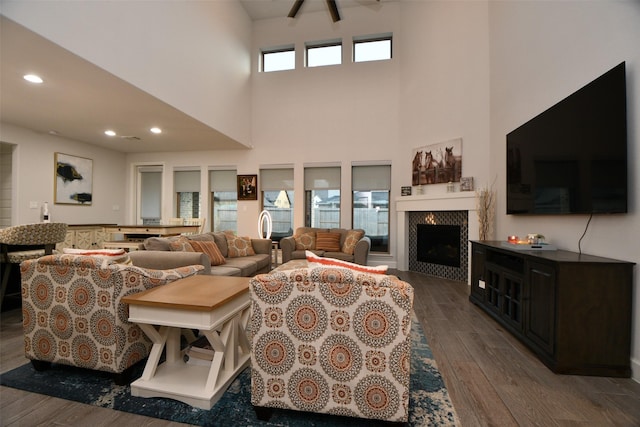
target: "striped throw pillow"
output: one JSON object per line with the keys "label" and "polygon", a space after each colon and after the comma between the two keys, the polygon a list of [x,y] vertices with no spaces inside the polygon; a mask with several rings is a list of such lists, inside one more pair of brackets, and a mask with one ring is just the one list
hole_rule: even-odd
{"label": "striped throw pillow", "polygon": [[340,252],[341,250],[340,241],[341,233],[321,232],[316,232],[316,250],[324,250],[330,252]]}

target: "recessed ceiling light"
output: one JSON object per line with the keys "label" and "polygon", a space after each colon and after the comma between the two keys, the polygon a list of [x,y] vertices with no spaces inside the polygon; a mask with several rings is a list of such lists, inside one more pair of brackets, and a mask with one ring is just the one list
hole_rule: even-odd
{"label": "recessed ceiling light", "polygon": [[34,74],[28,74],[23,76],[24,79],[32,83],[36,83],[38,84],[43,83],[43,79],[40,77]]}
{"label": "recessed ceiling light", "polygon": [[163,132],[162,131],[160,128],[156,127],[152,127],[150,130],[151,132],[155,134],[159,134]]}
{"label": "recessed ceiling light", "polygon": [[109,136],[115,136],[116,134],[116,132],[112,130],[106,130],[104,133]]}

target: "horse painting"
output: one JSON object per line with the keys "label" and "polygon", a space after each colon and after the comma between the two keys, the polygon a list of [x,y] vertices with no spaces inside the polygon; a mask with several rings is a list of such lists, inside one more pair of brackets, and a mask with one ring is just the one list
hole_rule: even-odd
{"label": "horse painting", "polygon": [[462,146],[462,139],[456,139],[442,143],[416,148],[412,163],[412,185],[434,184],[452,182],[459,182],[462,174],[462,158],[461,154]]}

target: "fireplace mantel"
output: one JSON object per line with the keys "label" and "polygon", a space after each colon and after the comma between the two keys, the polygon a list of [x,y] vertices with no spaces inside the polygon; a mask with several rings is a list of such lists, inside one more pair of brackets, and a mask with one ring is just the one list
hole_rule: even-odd
{"label": "fireplace mantel", "polygon": [[[475,192],[456,192],[454,193],[430,194],[406,196],[397,197],[395,200],[397,216],[397,231],[398,269],[405,271],[409,270],[409,250],[408,245],[409,239],[408,218],[409,212],[455,211],[468,211],[468,240],[479,240],[479,227]],[[470,270],[467,276],[470,284]]]}

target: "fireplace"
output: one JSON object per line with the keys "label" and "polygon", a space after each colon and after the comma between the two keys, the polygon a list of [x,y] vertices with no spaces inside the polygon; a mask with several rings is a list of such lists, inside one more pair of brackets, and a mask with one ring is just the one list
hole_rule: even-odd
{"label": "fireplace", "polygon": [[[469,260],[470,248],[469,240],[479,240],[479,225],[475,192],[469,191],[449,193],[439,193],[435,192],[431,194],[425,194],[396,197],[398,269],[402,271],[414,271],[460,281],[470,283],[470,264]],[[428,224],[461,225],[460,240],[460,268],[418,261],[416,240],[417,232],[416,224]]]}
{"label": "fireplace", "polygon": [[417,224],[417,261],[460,268],[460,235],[461,229],[460,225],[421,224]]}
{"label": "fireplace", "polygon": [[438,277],[468,282],[469,248],[468,242],[469,236],[468,211],[414,211],[408,213],[408,230],[409,270],[418,272]]}

